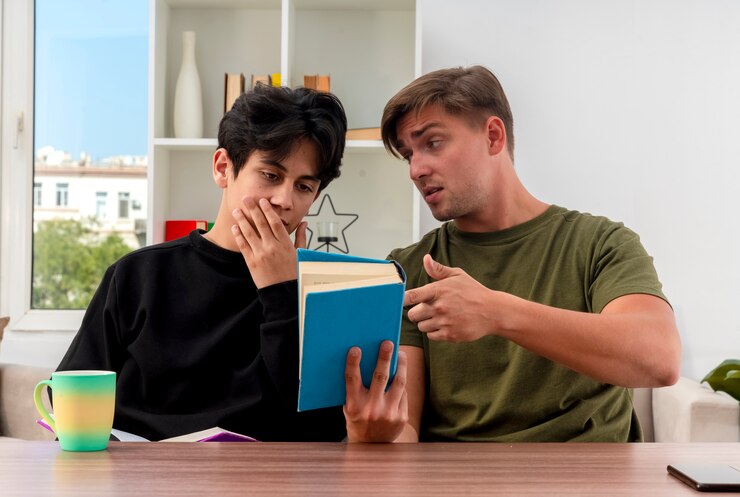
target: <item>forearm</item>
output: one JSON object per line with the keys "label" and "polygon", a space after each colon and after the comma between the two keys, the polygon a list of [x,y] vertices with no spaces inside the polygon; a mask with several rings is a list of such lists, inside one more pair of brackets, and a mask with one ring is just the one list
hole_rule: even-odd
{"label": "forearm", "polygon": [[509,295],[493,292],[492,297],[500,307],[502,298],[509,301],[503,306],[509,311],[501,314],[501,326],[493,332],[533,352],[602,382],[628,387],[663,386],[673,384],[678,378],[680,363],[680,343],[672,311],[667,303],[656,297],[644,295],[627,295],[612,302],[599,314],[564,310],[531,302]]}

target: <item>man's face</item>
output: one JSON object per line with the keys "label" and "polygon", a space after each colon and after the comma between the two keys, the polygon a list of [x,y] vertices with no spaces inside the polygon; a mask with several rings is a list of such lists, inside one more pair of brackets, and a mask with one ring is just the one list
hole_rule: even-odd
{"label": "man's face", "polygon": [[227,195],[230,210],[242,207],[242,199],[248,195],[256,200],[263,198],[268,200],[290,234],[293,232],[307,213],[318,194],[320,182],[317,176],[318,171],[316,146],[309,141],[301,140],[287,157],[280,161],[271,160],[266,153],[255,149],[236,177],[233,176],[233,167],[229,166],[228,177],[229,186]]}
{"label": "man's face", "polygon": [[468,121],[449,114],[437,105],[425,107],[419,114],[411,112],[399,120],[396,129],[398,150],[409,164],[409,174],[436,219],[441,221],[473,219],[489,205],[491,178],[492,171],[486,159],[490,156],[488,136],[484,126],[475,129]]}

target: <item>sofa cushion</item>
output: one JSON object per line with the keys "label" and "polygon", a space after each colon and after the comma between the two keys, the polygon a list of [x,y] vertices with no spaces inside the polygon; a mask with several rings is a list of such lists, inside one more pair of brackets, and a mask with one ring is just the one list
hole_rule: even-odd
{"label": "sofa cushion", "polygon": [[633,406],[639,420],[645,442],[655,442],[654,434],[652,400],[652,388],[633,388]]}
{"label": "sofa cushion", "polygon": [[[40,427],[36,422],[40,417],[35,407],[33,399],[34,386],[41,380],[50,378],[52,369],[30,366],[0,363],[0,437],[10,437],[31,440],[54,440],[54,434]],[[44,393],[42,398],[48,409],[48,395]]]}
{"label": "sofa cushion", "polygon": [[653,390],[653,410],[655,442],[740,442],[740,403],[724,392],[715,392],[709,386],[687,378],[683,377],[672,387],[657,388]]}

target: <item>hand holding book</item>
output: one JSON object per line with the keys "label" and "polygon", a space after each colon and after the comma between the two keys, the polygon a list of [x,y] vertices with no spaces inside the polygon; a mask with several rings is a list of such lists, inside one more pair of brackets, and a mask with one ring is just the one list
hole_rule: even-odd
{"label": "hand holding book", "polygon": [[385,390],[390,379],[389,374],[393,352],[393,342],[386,341],[381,344],[375,371],[370,387],[366,389],[363,384],[360,369],[361,350],[357,347],[353,347],[348,354],[345,374],[347,395],[344,410],[349,442],[390,442],[396,440],[408,423],[408,400],[405,388],[407,365],[407,357],[403,351],[399,351],[396,372],[391,385]]}

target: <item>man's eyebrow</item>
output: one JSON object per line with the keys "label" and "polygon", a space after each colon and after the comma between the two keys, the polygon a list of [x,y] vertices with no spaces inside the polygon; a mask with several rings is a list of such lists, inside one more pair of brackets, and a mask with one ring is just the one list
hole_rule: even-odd
{"label": "man's eyebrow", "polygon": [[[421,128],[417,130],[411,132],[411,138],[414,139],[418,138],[430,129],[437,127],[443,127],[442,123],[436,122],[430,122]],[[397,148],[401,148],[405,146],[404,142],[401,140],[397,140]]]}
{"label": "man's eyebrow", "polygon": [[[286,174],[289,170],[280,162],[277,160],[266,158],[262,158],[261,162],[274,167],[280,170]],[[313,175],[303,175],[298,179],[320,182],[320,180],[317,176]]]}
{"label": "man's eyebrow", "polygon": [[442,127],[442,124],[437,122],[431,122],[424,126],[418,130],[412,132],[411,135],[412,138],[417,138],[422,135],[427,131],[432,128],[437,127]]}

